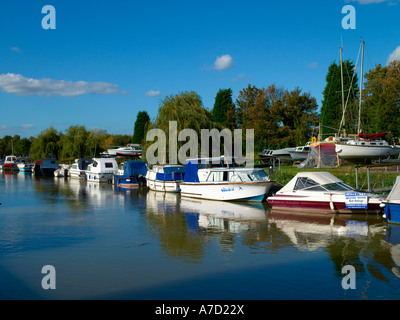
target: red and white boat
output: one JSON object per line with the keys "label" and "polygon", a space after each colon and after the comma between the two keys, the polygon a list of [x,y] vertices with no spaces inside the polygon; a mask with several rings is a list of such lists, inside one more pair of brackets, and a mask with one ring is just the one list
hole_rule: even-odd
{"label": "red and white boat", "polygon": [[379,206],[382,200],[381,196],[370,193],[358,192],[338,178],[328,172],[300,172],[272,197],[268,197],[267,201],[274,208],[281,208],[285,210],[293,210],[299,212],[308,212],[312,213],[314,209],[319,212],[349,214],[358,213],[362,214],[371,213],[381,213],[383,209]]}

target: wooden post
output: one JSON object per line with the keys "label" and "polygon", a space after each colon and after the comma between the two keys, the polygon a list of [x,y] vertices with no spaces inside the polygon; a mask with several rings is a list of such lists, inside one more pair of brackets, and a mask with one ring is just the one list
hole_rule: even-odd
{"label": "wooden post", "polygon": [[358,168],[356,165],[355,170],[356,185],[356,190],[360,189],[359,188],[358,172]]}

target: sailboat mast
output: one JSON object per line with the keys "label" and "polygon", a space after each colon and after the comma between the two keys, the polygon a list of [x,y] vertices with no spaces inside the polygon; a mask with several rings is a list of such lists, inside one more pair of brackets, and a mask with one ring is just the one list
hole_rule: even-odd
{"label": "sailboat mast", "polygon": [[[343,119],[343,128],[345,128],[345,118],[344,114],[345,112],[344,95],[344,91],[343,74],[343,66],[342,51],[342,47],[340,47],[340,55],[341,73],[341,81],[342,97],[342,101]],[[345,129],[344,130],[345,132]]]}
{"label": "sailboat mast", "polygon": [[364,41],[362,41],[362,48],[361,65],[361,71],[360,88],[360,94],[359,107],[359,111],[358,128],[358,134],[360,133],[361,129],[361,115],[362,97],[363,79],[363,69],[364,51]]}

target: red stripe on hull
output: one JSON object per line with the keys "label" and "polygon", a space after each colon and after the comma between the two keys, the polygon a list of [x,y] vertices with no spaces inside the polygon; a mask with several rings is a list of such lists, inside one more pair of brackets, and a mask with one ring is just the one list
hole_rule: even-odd
{"label": "red stripe on hull", "polygon": [[303,201],[281,200],[272,200],[267,199],[268,203],[274,208],[280,208],[289,210],[293,211],[294,210],[298,211],[303,210],[316,210],[320,212],[323,211],[327,213],[336,213],[353,214],[357,213],[361,214],[370,213],[378,213],[382,212],[382,208],[377,204],[368,204],[368,209],[346,209],[345,203],[335,202],[334,203],[335,210],[332,210],[330,206],[330,202],[314,201]]}

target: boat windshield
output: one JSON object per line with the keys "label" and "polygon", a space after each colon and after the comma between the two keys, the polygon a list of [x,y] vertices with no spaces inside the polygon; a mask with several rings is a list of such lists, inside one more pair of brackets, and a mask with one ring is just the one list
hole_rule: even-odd
{"label": "boat windshield", "polygon": [[[264,170],[255,170],[253,171],[246,171],[242,172],[238,171],[237,174],[237,175],[240,180],[241,181],[245,182],[252,181],[268,181],[268,177]],[[234,176],[232,176],[231,181],[235,181]]]}
{"label": "boat windshield", "polygon": [[327,184],[322,185],[311,179],[307,178],[299,178],[296,182],[294,189],[295,190],[316,191],[353,191],[354,189],[346,184],[342,182],[339,182]]}

